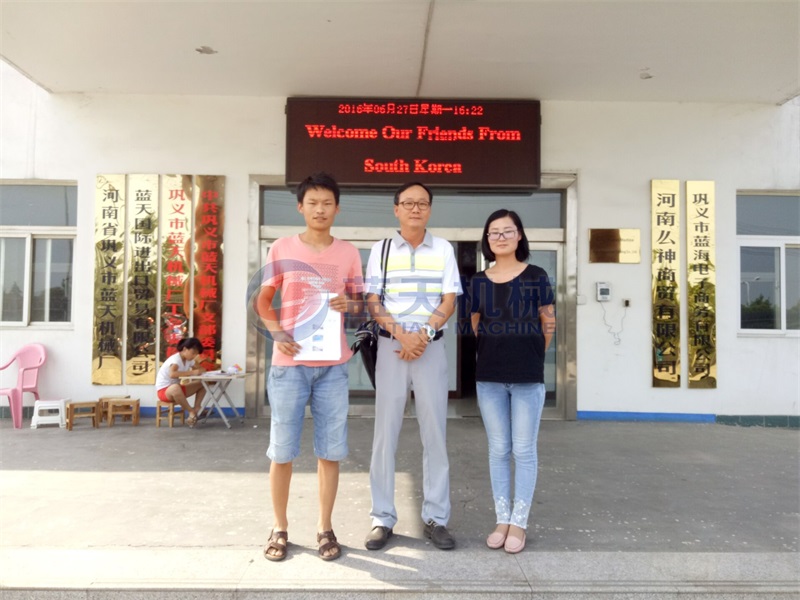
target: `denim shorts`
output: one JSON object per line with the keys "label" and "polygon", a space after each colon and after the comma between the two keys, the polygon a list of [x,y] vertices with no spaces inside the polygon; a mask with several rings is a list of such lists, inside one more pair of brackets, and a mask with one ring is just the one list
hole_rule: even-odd
{"label": "denim shorts", "polygon": [[317,457],[332,461],[339,461],[347,457],[347,421],[349,400],[348,365],[344,363],[339,365],[318,367],[298,366],[272,366],[269,372],[267,388],[271,410],[270,444],[266,455],[275,463],[289,463],[300,454],[301,438],[306,404],[310,401],[314,430],[314,452]]}

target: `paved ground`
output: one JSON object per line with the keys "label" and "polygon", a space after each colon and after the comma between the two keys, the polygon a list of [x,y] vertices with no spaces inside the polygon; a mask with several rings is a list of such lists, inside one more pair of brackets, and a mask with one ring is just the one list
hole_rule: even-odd
{"label": "paved ground", "polygon": [[800,431],[787,429],[730,427],[725,425],[585,422],[544,422],[540,438],[540,470],[527,550],[516,557],[485,548],[484,538],[494,526],[485,437],[480,419],[451,419],[448,424],[453,513],[450,525],[459,545],[452,553],[437,550],[421,537],[421,451],[416,421],[406,420],[401,437],[397,477],[398,533],[383,552],[367,552],[362,545],[370,524],[368,473],[373,421],[365,417],[349,420],[351,455],[344,461],[334,523],[346,556],[327,564],[315,556],[316,478],[308,420],[302,457],[296,462],[290,505],[290,557],[281,564],[264,561],[260,552],[271,525],[266,451],[269,421],[251,419],[228,430],[215,419],[197,428],[156,428],[153,420],[143,419],[139,427],[122,424],[97,430],[80,421],[72,432],[51,428],[12,430],[6,419],[0,425],[0,598],[24,598],[395,598],[429,597],[610,598],[800,598]]}

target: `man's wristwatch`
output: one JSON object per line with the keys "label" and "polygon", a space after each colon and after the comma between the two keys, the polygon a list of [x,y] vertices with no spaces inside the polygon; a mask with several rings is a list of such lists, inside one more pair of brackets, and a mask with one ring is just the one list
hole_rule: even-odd
{"label": "man's wristwatch", "polygon": [[421,328],[426,335],[429,343],[433,341],[435,337],[437,332],[431,325],[426,323],[421,326]]}

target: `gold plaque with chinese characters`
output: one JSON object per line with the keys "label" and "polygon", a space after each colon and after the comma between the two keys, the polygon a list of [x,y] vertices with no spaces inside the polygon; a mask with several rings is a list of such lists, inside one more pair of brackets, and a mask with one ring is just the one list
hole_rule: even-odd
{"label": "gold plaque with chinese characters", "polygon": [[125,199],[125,175],[98,175],[96,179],[95,204],[95,254],[93,343],[92,348],[92,383],[100,385],[120,385],[122,381],[122,347],[124,311],[124,269]]}
{"label": "gold plaque with chinese characters", "polygon": [[222,235],[225,218],[225,176],[201,176],[194,177],[195,191],[195,210],[193,242],[194,246],[193,324],[194,336],[201,340],[203,347],[203,356],[198,359],[203,361],[203,367],[209,370],[216,370],[221,367],[222,319],[222,274],[223,242]]}
{"label": "gold plaque with chinese characters", "polygon": [[190,275],[192,244],[191,240],[193,209],[193,178],[189,175],[166,175],[161,178],[160,220],[161,275],[160,332],[160,363],[177,351],[177,345],[180,340],[190,335],[191,328],[192,284],[193,280]]}
{"label": "gold plaque with chinese characters", "polygon": [[159,175],[129,175],[127,183],[128,196],[127,296],[126,366],[125,370],[126,384],[142,384],[153,385],[155,381],[157,316],[158,252],[157,240]]}
{"label": "gold plaque with chinese characters", "polygon": [[192,335],[201,339],[206,369],[218,369],[221,365],[222,315],[222,274],[225,176],[213,176],[140,174],[136,175],[97,175],[95,201],[95,263],[92,383],[103,385],[154,385],[159,363],[175,352],[179,341]]}
{"label": "gold plaque with chinese characters", "polygon": [[652,299],[652,362],[653,366],[652,385],[656,387],[680,387],[680,287],[679,283],[680,261],[680,182],[676,180],[651,180]]}
{"label": "gold plaque with chinese characters", "polygon": [[688,388],[717,388],[716,327],[716,298],[715,217],[715,183],[711,181],[686,181],[686,190],[687,284],[688,330]]}

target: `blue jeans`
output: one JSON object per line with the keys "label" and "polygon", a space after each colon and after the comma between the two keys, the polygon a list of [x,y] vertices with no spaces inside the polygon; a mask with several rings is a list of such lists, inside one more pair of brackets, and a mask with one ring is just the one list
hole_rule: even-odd
{"label": "blue jeans", "polygon": [[317,457],[331,461],[342,461],[347,455],[347,421],[349,398],[347,362],[339,365],[318,367],[298,366],[271,366],[268,378],[268,391],[271,410],[270,441],[267,456],[276,463],[289,463],[300,454],[301,437],[306,405],[310,401],[314,430],[314,450]]}
{"label": "blue jeans", "polygon": [[[535,488],[538,470],[537,441],[540,421],[545,399],[545,385],[541,383],[512,384],[478,381],[477,386],[478,401],[488,440],[490,476],[498,524],[511,524],[526,529]],[[511,501],[511,457],[513,453],[515,469],[513,505]]]}

